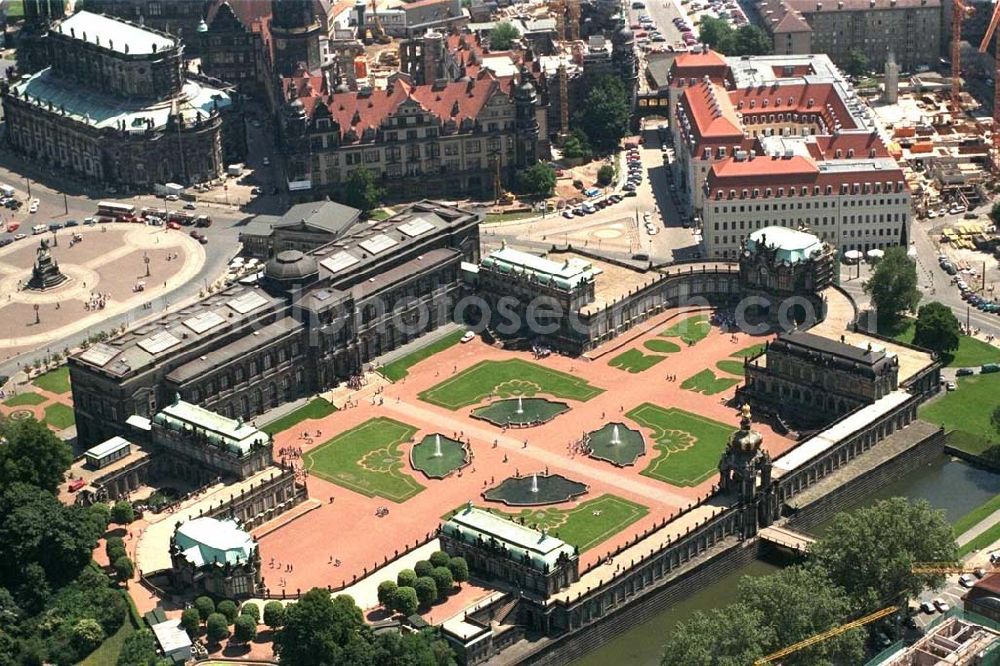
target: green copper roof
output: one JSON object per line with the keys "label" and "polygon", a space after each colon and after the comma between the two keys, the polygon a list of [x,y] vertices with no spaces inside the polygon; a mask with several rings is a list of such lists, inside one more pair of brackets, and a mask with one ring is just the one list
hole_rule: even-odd
{"label": "green copper roof", "polygon": [[779,226],[772,226],[755,231],[748,236],[746,242],[746,249],[752,251],[756,249],[758,243],[763,242],[766,247],[777,248],[777,259],[794,263],[808,259],[814,253],[822,249],[823,244],[818,237],[812,234]]}
{"label": "green copper roof", "polygon": [[235,521],[201,517],[183,523],[175,532],[175,541],[188,561],[199,567],[211,563],[219,564],[245,562],[249,559],[256,545],[249,533],[240,529]]}

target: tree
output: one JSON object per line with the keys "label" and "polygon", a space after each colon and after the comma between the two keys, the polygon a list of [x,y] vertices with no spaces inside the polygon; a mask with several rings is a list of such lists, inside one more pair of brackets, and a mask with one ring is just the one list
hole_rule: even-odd
{"label": "tree", "polygon": [[228,623],[232,624],[238,615],[238,610],[234,601],[227,599],[219,602],[216,606],[216,612],[220,613],[226,617]]}
{"label": "tree", "polygon": [[429,558],[430,563],[435,567],[446,567],[450,561],[450,557],[447,552],[440,550],[433,552]]}
{"label": "tree", "polygon": [[454,664],[454,655],[447,643],[430,629],[419,633],[389,633],[378,636],[375,640],[375,651],[373,663],[379,666],[430,666]]}
{"label": "tree", "polygon": [[284,624],[285,613],[285,609],[284,605],[277,601],[270,601],[265,604],[263,611],[263,621],[270,629],[275,630]]}
{"label": "tree", "polygon": [[578,159],[589,160],[592,155],[592,150],[585,134],[580,129],[574,129],[565,140],[562,147],[563,157],[567,159]]}
{"label": "tree", "polygon": [[[767,646],[770,652],[795,643],[839,625],[852,614],[853,608],[847,594],[830,580],[825,570],[819,567],[792,566],[768,576],[742,578],[738,586],[737,599],[744,608],[760,614],[774,634],[775,642]],[[816,666],[822,664],[863,663],[865,632],[859,629],[822,642],[813,647],[801,650],[782,660],[788,666]]]}
{"label": "tree", "polygon": [[597,181],[598,185],[605,186],[610,185],[614,179],[614,168],[608,164],[604,164],[599,169],[597,175]]}
{"label": "tree", "polygon": [[380,604],[387,609],[391,609],[393,599],[398,588],[397,584],[394,581],[389,580],[380,582],[377,589],[377,596]]}
{"label": "tree", "polygon": [[114,561],[113,566],[116,576],[120,582],[125,582],[131,579],[134,574],[134,565],[130,558],[126,555],[122,555]]}
{"label": "tree", "polygon": [[464,557],[460,557],[453,557],[449,560],[448,567],[455,582],[459,584],[468,580],[469,578],[469,570],[468,565]]}
{"label": "tree", "polygon": [[731,55],[739,56],[750,55],[769,55],[772,51],[772,43],[765,32],[760,27],[751,24],[747,24],[738,28],[735,33],[735,53]]}
{"label": "tree", "polygon": [[345,185],[342,203],[362,211],[362,215],[367,215],[370,211],[379,206],[385,194],[384,189],[377,185],[374,174],[365,167],[360,167],[350,172]]}
{"label": "tree", "polygon": [[774,631],[768,625],[760,611],[749,609],[739,604],[732,604],[720,609],[714,609],[708,612],[697,611],[688,619],[678,623],[674,631],[670,633],[664,646],[663,666],[682,664],[686,666],[746,666],[768,653],[768,647],[776,642]]}
{"label": "tree", "polygon": [[427,576],[422,576],[417,579],[414,588],[421,607],[427,607],[433,604],[437,599],[439,595],[438,589],[434,578]]}
{"label": "tree", "polygon": [[961,331],[960,324],[953,312],[949,307],[938,302],[931,302],[919,307],[913,343],[942,354],[956,350],[959,346]]}
{"label": "tree", "polygon": [[257,631],[257,623],[251,615],[241,615],[234,621],[234,639],[242,643],[246,643],[252,641],[256,637]]}
{"label": "tree", "polygon": [[180,621],[181,627],[185,629],[189,636],[193,639],[197,637],[200,631],[201,619],[199,612],[196,608],[191,607],[185,609],[182,613]]}
{"label": "tree", "polygon": [[446,598],[454,586],[454,581],[450,570],[445,566],[440,566],[433,569],[430,576],[434,581],[440,598]]}
{"label": "tree", "polygon": [[256,603],[250,602],[245,602],[240,608],[240,616],[244,615],[252,617],[255,623],[259,622],[261,616],[260,609]]}
{"label": "tree", "polygon": [[229,622],[224,614],[217,612],[210,614],[206,622],[206,634],[209,641],[217,643],[228,637],[230,633],[229,628]]}
{"label": "tree", "polygon": [[[350,663],[362,663],[369,658],[365,653],[371,651],[371,629],[365,624],[362,612],[348,595],[340,595],[332,599],[327,591],[319,588],[314,588],[303,595],[299,601],[286,609],[285,625],[275,634],[274,647],[283,666],[309,666],[323,664]],[[358,655],[365,655],[363,660],[359,660]]]}
{"label": "tree", "polygon": [[62,504],[52,492],[19,482],[7,487],[0,486],[0,585],[12,588],[23,583],[22,566],[39,566],[43,574],[43,580],[34,582],[60,585],[76,578],[89,562],[98,537],[93,522],[87,518],[87,509],[77,506],[69,507]]}
{"label": "tree", "polygon": [[6,444],[0,448],[0,488],[19,482],[35,486],[51,493],[55,493],[72,461],[72,452],[69,444],[55,436],[47,426],[32,418],[21,420],[5,420],[0,423],[0,438],[6,438]]}
{"label": "tree", "polygon": [[106,540],[105,547],[105,553],[109,563],[112,563],[120,557],[127,554],[126,547],[124,541],[121,537],[115,536]]}
{"label": "tree", "polygon": [[121,525],[125,525],[129,524],[135,520],[135,516],[134,509],[131,503],[125,500],[120,500],[113,505],[110,516],[112,522]]}
{"label": "tree", "polygon": [[215,612],[215,603],[209,596],[200,596],[194,600],[194,606],[197,610],[202,621],[207,621],[208,617]]}
{"label": "tree", "polygon": [[513,41],[521,37],[519,30],[512,23],[504,21],[498,24],[490,31],[489,38],[489,48],[493,51],[504,51],[510,49]]}
{"label": "tree", "polygon": [[716,51],[728,56],[761,55],[771,54],[772,48],[772,43],[765,32],[757,26],[745,25],[735,29],[725,20],[706,16],[702,18],[699,24],[699,35],[701,42],[709,45]]}
{"label": "tree", "polygon": [[556,174],[553,168],[542,162],[537,162],[529,168],[520,171],[517,178],[518,192],[525,195],[537,197],[547,197],[553,192],[556,182]]}
{"label": "tree", "polygon": [[419,606],[419,601],[415,587],[401,586],[397,588],[393,603],[393,609],[406,616],[411,615],[416,612]]}
{"label": "tree", "polygon": [[157,645],[154,634],[151,630],[143,628],[133,633],[126,638],[118,657],[117,666],[162,666],[170,664],[169,660],[160,658],[157,654]]}
{"label": "tree", "polygon": [[999,202],[994,203],[989,214],[990,219],[996,224],[1000,224],[1000,200]]}
{"label": "tree", "polygon": [[609,76],[602,76],[596,80],[587,93],[581,111],[575,116],[575,123],[586,135],[590,145],[598,150],[609,151],[617,146],[623,137],[627,134],[629,126],[630,104],[624,85],[620,80]]}
{"label": "tree", "polygon": [[87,655],[95,649],[103,642],[105,635],[101,626],[96,620],[89,618],[82,618],[73,625],[72,632],[72,641],[73,645],[80,655]]}
{"label": "tree", "polygon": [[110,519],[110,507],[105,502],[98,502],[87,508],[88,517],[93,524],[95,528],[96,533],[103,534],[107,529]]}
{"label": "tree", "polygon": [[428,577],[435,566],[428,560],[419,560],[414,567],[414,571],[417,577]]}
{"label": "tree", "polygon": [[867,74],[870,70],[870,65],[869,60],[863,51],[856,49],[849,50],[845,71],[852,76],[859,77]]}
{"label": "tree", "polygon": [[945,580],[941,574],[918,574],[911,571],[914,562],[950,562],[956,559],[957,551],[951,527],[941,511],[934,510],[926,501],[909,502],[905,497],[882,500],[874,505],[835,516],[825,535],[811,547],[811,560],[826,570],[833,581],[844,589],[857,609],[871,610],[915,596],[926,587],[940,587]]}
{"label": "tree", "polygon": [[418,576],[413,569],[402,569],[397,575],[397,587],[413,587],[414,584]]}
{"label": "tree", "polygon": [[892,327],[898,327],[905,313],[914,309],[920,298],[920,293],[917,288],[917,278],[916,265],[906,254],[905,247],[892,247],[885,251],[885,256],[878,264],[870,279],[863,286],[876,310],[879,323]]}

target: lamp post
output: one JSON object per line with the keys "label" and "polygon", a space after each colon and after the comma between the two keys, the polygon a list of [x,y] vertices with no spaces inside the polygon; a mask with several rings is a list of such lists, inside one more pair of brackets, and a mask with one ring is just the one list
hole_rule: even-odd
{"label": "lamp post", "polygon": [[39,310],[40,308],[39,304],[35,303],[33,307],[35,314],[35,325],[40,324]]}
{"label": "lamp post", "polygon": [[143,259],[145,266],[145,277],[150,277],[150,267],[149,269],[150,259],[147,254],[148,253],[144,252]]}

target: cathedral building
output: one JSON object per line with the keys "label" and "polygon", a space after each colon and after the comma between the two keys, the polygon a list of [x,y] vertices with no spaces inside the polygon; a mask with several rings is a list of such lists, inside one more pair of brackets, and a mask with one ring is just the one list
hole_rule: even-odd
{"label": "cathedral building", "polygon": [[155,183],[176,182],[187,184],[216,179],[224,173],[224,134],[241,131],[243,119],[226,83],[184,73],[183,45],[173,36],[114,18],[82,11],[51,24],[41,41],[46,50],[49,66],[3,85],[3,101],[8,147],[28,159],[98,186],[134,191],[150,189]]}

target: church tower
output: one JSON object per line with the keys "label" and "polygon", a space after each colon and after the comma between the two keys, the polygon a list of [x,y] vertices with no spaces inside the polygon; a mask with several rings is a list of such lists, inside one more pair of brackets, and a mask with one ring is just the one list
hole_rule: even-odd
{"label": "church tower", "polygon": [[776,498],[771,480],[772,462],[769,454],[761,448],[763,439],[760,433],[751,428],[751,411],[748,403],[741,408],[741,428],[732,434],[719,464],[721,492],[735,495],[742,517],[742,538],[754,537],[760,527],[765,527],[771,524],[777,516]]}
{"label": "church tower", "polygon": [[279,76],[290,76],[302,65],[311,73],[322,66],[320,43],[324,30],[324,22],[316,14],[313,0],[272,0],[272,14],[270,27],[275,53],[274,59],[275,67]]}

